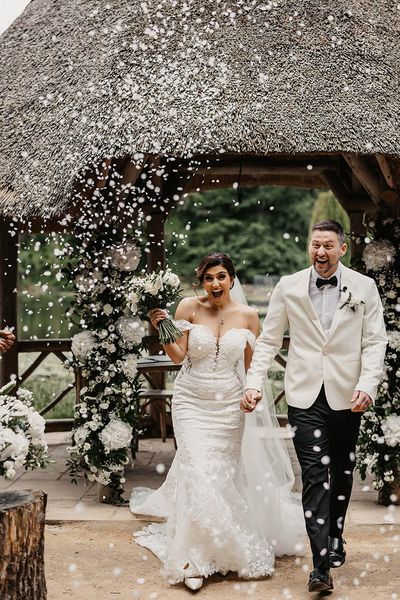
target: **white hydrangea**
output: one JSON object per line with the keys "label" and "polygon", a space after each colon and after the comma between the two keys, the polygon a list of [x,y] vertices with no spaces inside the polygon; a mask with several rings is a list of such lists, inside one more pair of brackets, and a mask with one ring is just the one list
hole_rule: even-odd
{"label": "white hydrangea", "polygon": [[132,241],[128,241],[113,248],[109,252],[110,263],[112,266],[120,271],[134,271],[139,264],[141,256],[141,251]]}
{"label": "white hydrangea", "polygon": [[363,252],[363,259],[367,270],[378,271],[390,265],[393,261],[396,254],[396,249],[388,240],[377,240],[367,244]]}
{"label": "white hydrangea", "polygon": [[133,354],[131,354],[126,357],[122,364],[122,372],[128,377],[132,379],[136,376],[138,371],[137,367],[138,361],[137,357]]}
{"label": "white hydrangea", "polygon": [[29,421],[29,427],[28,432],[31,437],[33,442],[39,441],[40,443],[44,439],[45,425],[45,420],[37,411],[33,411],[28,417]]}
{"label": "white hydrangea", "polygon": [[105,450],[109,452],[111,451],[129,447],[132,439],[132,427],[126,423],[119,419],[113,419],[108,423],[100,433],[99,437],[104,446]]}
{"label": "white hydrangea", "polygon": [[124,341],[132,343],[137,345],[141,343],[143,338],[145,335],[145,330],[142,321],[137,317],[120,317],[116,323],[116,328],[118,332]]}
{"label": "white hydrangea", "polygon": [[71,349],[75,357],[79,360],[85,360],[96,344],[96,340],[95,337],[91,331],[86,330],[76,334],[72,338]]}
{"label": "white hydrangea", "polygon": [[388,446],[393,447],[400,444],[400,415],[390,415],[382,420],[381,426],[384,434],[384,440]]}
{"label": "white hydrangea", "polygon": [[14,461],[18,460],[18,466],[21,466],[25,460],[29,450],[29,441],[23,432],[16,432],[9,428],[2,427],[0,433],[0,448],[3,448],[0,452],[0,461],[6,460],[12,458]]}

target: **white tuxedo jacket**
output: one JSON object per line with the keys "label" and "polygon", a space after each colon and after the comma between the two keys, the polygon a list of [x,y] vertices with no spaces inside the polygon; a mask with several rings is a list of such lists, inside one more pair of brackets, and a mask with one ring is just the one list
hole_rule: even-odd
{"label": "white tuxedo jacket", "polygon": [[[285,378],[285,392],[288,405],[306,409],[314,403],[323,383],[329,406],[334,410],[349,409],[353,406],[350,401],[355,390],[365,391],[374,401],[378,384],[382,374],[387,340],[383,316],[383,309],[376,285],[372,279],[342,265],[341,282],[341,293],[329,333],[326,337],[309,295],[310,268],[282,278],[273,291],[261,334],[257,340],[253,357],[247,376],[246,387],[262,390],[263,380],[281,346],[285,331],[289,329],[290,341]],[[362,302],[352,309],[348,304],[342,307],[351,292],[353,300]]]}

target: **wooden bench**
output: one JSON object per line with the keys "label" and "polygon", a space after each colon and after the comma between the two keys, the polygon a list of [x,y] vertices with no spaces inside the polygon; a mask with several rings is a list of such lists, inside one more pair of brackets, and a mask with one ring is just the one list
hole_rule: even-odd
{"label": "wooden bench", "polygon": [[147,407],[153,404],[156,407],[159,419],[159,425],[162,439],[164,443],[167,438],[167,407],[171,408],[171,400],[173,395],[173,391],[162,389],[150,389],[141,390],[140,398],[146,400],[143,404],[140,405],[140,411],[142,415]]}

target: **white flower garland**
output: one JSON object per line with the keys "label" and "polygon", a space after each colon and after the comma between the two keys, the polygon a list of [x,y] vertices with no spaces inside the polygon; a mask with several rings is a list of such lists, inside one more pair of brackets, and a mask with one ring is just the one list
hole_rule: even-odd
{"label": "white flower garland", "polygon": [[74,481],[80,475],[82,459],[89,468],[84,477],[103,485],[110,485],[112,489],[112,501],[116,503],[122,502],[125,465],[129,462],[130,448],[133,436],[138,434],[139,385],[137,363],[142,351],[142,344],[145,333],[143,324],[137,316],[126,316],[126,297],[133,270],[138,267],[141,256],[140,248],[131,240],[119,240],[103,231],[92,234],[83,228],[76,249],[72,251],[67,275],[74,285],[75,301],[69,316],[75,317],[83,330],[72,337],[73,359],[66,365],[71,369],[80,368],[86,384],[80,392],[81,400],[75,410],[75,427],[72,432],[72,444],[70,448],[69,471]]}

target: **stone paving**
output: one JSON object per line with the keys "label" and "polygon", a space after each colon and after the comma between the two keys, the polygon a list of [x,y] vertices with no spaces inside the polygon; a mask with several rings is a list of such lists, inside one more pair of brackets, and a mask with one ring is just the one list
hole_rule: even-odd
{"label": "stone paving", "polygon": [[[21,472],[13,482],[0,480],[0,490],[7,489],[21,490],[26,489],[39,489],[45,491],[48,496],[46,519],[48,523],[60,521],[90,521],[95,520],[116,521],[134,520],[127,506],[113,506],[99,503],[97,484],[86,483],[83,477],[77,485],[71,484],[66,466],[68,438],[65,433],[46,434],[50,453],[55,462],[44,471],[28,472]],[[126,470],[126,496],[128,497],[133,486],[145,486],[157,489],[162,483],[166,475],[158,465],[170,466],[175,452],[173,442],[170,438],[165,444],[159,439],[145,439],[140,441],[139,448],[134,466]],[[381,525],[400,522],[400,507],[384,507],[377,504],[377,492],[373,489],[370,481],[362,482],[356,475],[352,499],[347,520],[348,525]],[[288,439],[288,447],[294,466],[296,478],[295,489],[300,490],[299,468],[291,441]]]}

